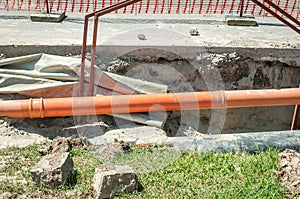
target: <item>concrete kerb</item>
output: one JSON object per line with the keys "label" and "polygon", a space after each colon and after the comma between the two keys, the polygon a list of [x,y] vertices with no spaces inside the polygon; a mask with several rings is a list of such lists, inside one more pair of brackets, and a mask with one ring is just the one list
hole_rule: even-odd
{"label": "concrete kerb", "polygon": [[177,149],[182,150],[193,150],[201,152],[241,152],[246,151],[252,153],[263,151],[269,148],[279,149],[277,150],[291,149],[300,150],[300,130],[296,130],[294,131],[285,131],[263,132],[252,133],[232,134],[210,135],[205,135],[201,137],[197,138],[187,137],[181,137],[169,138],[167,142]]}

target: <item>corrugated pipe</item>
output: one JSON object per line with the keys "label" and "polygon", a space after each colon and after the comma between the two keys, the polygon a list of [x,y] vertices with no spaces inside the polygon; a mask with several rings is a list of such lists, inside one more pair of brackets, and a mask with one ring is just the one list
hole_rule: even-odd
{"label": "corrugated pipe", "polygon": [[220,108],[250,107],[265,106],[275,106],[300,104],[300,88],[291,88],[278,90],[274,89],[262,90],[219,91],[205,92],[170,93],[164,94],[146,94],[128,95],[106,96],[82,97],[59,98],[18,100],[8,100],[0,101],[0,117],[21,118],[35,118],[54,117],[80,115],[105,114],[127,113],[164,111]]}

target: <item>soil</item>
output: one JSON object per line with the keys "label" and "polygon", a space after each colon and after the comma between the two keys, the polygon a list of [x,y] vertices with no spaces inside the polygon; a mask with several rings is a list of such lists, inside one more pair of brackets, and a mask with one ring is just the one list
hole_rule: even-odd
{"label": "soil", "polygon": [[91,145],[86,138],[64,138],[60,137],[55,139],[54,140],[49,142],[45,142],[45,143],[40,145],[39,152],[44,155],[46,154],[53,153],[57,153],[68,152],[72,149],[74,148],[83,147],[81,146],[87,147]]}
{"label": "soil", "polygon": [[279,160],[279,169],[280,167],[279,176],[282,185],[288,188],[290,196],[290,198],[300,198],[300,153],[294,150],[288,149],[286,149],[286,150],[278,154]]}

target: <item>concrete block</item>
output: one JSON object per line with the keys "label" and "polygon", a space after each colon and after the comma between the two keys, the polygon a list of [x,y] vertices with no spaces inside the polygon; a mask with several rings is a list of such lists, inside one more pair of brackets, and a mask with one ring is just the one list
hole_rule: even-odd
{"label": "concrete block", "polygon": [[226,16],[225,19],[226,24],[230,26],[257,26],[257,20],[256,22],[255,17],[251,16],[242,16],[244,17],[236,16]]}
{"label": "concrete block", "polygon": [[132,125],[124,126],[126,125],[118,127],[121,129],[115,129],[108,131],[103,135],[88,139],[89,142],[95,145],[100,145],[110,143],[115,143],[115,140],[122,141],[129,143],[132,145],[139,144],[164,144],[168,137],[167,136],[166,132],[159,128],[151,126],[142,126],[138,125],[134,126]]}
{"label": "concrete block", "polygon": [[50,188],[54,188],[65,183],[68,177],[69,177],[73,170],[73,160],[69,152],[62,152],[60,153],[54,153],[49,155],[45,157],[36,164],[34,168],[30,170],[32,178],[35,183],[41,184],[46,187]]}
{"label": "concrete block", "polygon": [[63,13],[45,13],[31,14],[30,17],[31,21],[38,22],[54,22],[58,23],[62,21],[66,18],[65,13],[66,12],[61,12]]}
{"label": "concrete block", "polygon": [[99,199],[104,198],[111,198],[113,197],[122,191],[127,192],[132,192],[138,189],[138,186],[137,177],[132,167],[126,166],[115,165],[115,166],[108,168],[96,169],[95,174],[93,180],[93,184],[94,194],[95,198]]}

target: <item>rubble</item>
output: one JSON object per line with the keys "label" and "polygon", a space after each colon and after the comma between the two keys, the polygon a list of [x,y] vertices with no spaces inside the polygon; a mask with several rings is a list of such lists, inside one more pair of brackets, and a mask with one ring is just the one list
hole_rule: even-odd
{"label": "rubble", "polygon": [[[297,193],[299,194],[300,188],[300,153],[294,150],[288,149],[287,149],[282,152],[278,154],[279,160],[279,169],[280,167],[279,176],[282,185],[288,188],[291,198],[294,198]],[[296,197],[299,198],[299,197],[300,196]]]}
{"label": "rubble", "polygon": [[146,36],[144,34],[140,34],[137,36],[139,40],[146,40]]}
{"label": "rubble", "polygon": [[199,32],[196,27],[195,29],[191,29],[190,31],[190,35],[193,36],[200,36]]}
{"label": "rubble", "polygon": [[121,140],[132,145],[147,143],[154,144],[166,144],[167,136],[166,132],[159,128],[151,126],[133,125],[125,125],[123,126],[119,126],[119,129],[115,129],[108,131],[103,135],[99,136],[89,139],[90,142],[95,145],[99,145],[111,143],[115,143],[115,140],[121,141]]}
{"label": "rubble", "polygon": [[58,138],[53,140],[53,141],[46,142],[42,145],[40,145],[39,152],[44,155],[50,153],[58,153],[69,152],[70,150],[70,149],[83,146],[87,146],[90,145],[89,141],[84,138],[65,138],[61,137],[63,138]]}
{"label": "rubble", "polygon": [[134,172],[133,167],[116,165],[112,167],[108,167],[100,169],[96,169],[95,174],[93,180],[93,186],[94,194],[95,198],[99,199],[104,198],[111,198],[121,192],[132,192],[138,189],[138,183],[136,174]]}
{"label": "rubble", "polygon": [[38,184],[41,184],[46,187],[50,188],[54,188],[65,183],[68,178],[71,174],[73,170],[73,160],[69,152],[57,152],[57,153],[53,153],[45,157],[36,164],[35,167],[30,170],[31,176],[34,182]]}

